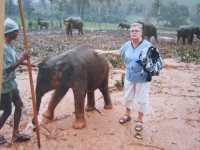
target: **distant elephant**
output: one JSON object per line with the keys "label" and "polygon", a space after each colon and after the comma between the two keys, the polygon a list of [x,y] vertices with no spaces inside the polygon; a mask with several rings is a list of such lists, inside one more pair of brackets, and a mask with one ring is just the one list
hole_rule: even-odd
{"label": "distant elephant", "polygon": [[200,28],[198,27],[196,27],[195,30],[194,34],[196,35],[199,40],[200,38]]}
{"label": "distant elephant", "polygon": [[69,33],[72,37],[72,33],[73,29],[78,29],[78,35],[81,35],[79,34],[83,35],[83,22],[81,18],[79,17],[70,17],[66,19],[65,18],[64,22],[66,33],[69,37]]}
{"label": "distant elephant", "polygon": [[[86,124],[84,115],[85,99],[87,93],[87,102],[85,110],[90,111],[95,109],[95,103],[94,90],[99,89],[103,95],[104,101],[105,102],[104,109],[111,109],[112,105],[108,89],[109,65],[105,56],[99,55],[94,51],[97,49],[89,45],[84,44],[71,49],[67,50],[63,53],[44,59],[40,65],[37,78],[36,89],[36,100],[37,114],[39,110],[42,97],[44,94],[52,90],[56,90],[55,91],[50,101],[47,109],[43,116],[48,119],[53,119],[54,115],[54,111],[57,105],[61,100],[70,88],[73,90],[74,96],[75,115],[76,117],[75,122],[72,126],[77,129],[85,128]],[[34,123],[34,120],[31,121]]]}
{"label": "distant elephant", "polygon": [[177,31],[177,43],[178,43],[180,38],[184,39],[183,40],[183,43],[186,43],[185,40],[187,37],[187,44],[190,44],[191,45],[193,41],[194,34],[197,35],[197,38],[200,39],[200,29],[197,27],[187,25],[183,25],[182,27],[181,25]]}
{"label": "distant elephant", "polygon": [[125,27],[127,30],[130,28],[130,24],[124,22],[120,22],[122,23],[119,23],[118,27],[118,31],[120,28],[120,30],[123,29],[123,31]]}
{"label": "distant elephant", "polygon": [[42,19],[38,19],[37,21],[37,25],[41,27],[40,28],[41,30],[44,26],[47,30],[49,26],[49,22],[48,24],[47,20]]}
{"label": "distant elephant", "polygon": [[157,36],[157,30],[155,26],[151,23],[147,23],[139,21],[136,21],[141,24],[142,24],[143,28],[143,38],[148,37],[149,42],[152,35],[153,36],[154,36],[157,43],[158,43]]}

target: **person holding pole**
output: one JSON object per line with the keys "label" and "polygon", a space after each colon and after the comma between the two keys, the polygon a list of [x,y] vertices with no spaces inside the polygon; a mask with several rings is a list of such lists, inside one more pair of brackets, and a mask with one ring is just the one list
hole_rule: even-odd
{"label": "person holding pole", "polygon": [[[12,45],[11,46],[11,42],[17,38],[19,28],[16,22],[9,18],[7,18],[4,22],[4,37],[5,41],[4,46],[4,56],[3,65],[2,86],[1,97],[0,106],[0,110],[4,110],[1,116],[0,117],[0,129],[1,129],[10,115],[12,111],[12,103],[13,103],[15,107],[14,116],[14,124],[13,128],[12,141],[15,142],[19,142],[28,141],[30,138],[30,136],[25,134],[19,133],[19,124],[21,116],[22,109],[23,107],[23,103],[20,97],[19,91],[17,87],[18,86],[15,80],[16,76],[16,68],[20,65],[26,65],[27,67],[27,61],[30,57],[30,51],[25,51],[21,58],[18,57]],[[0,134],[0,144],[10,143],[4,138],[4,136]],[[38,65],[31,64],[32,67],[38,67]]]}

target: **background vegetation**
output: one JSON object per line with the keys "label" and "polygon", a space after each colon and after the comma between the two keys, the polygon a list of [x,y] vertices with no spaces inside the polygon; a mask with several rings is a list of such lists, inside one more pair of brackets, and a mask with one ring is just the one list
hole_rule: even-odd
{"label": "background vegetation", "polygon": [[[63,20],[71,16],[78,16],[82,18],[85,23],[84,27],[87,28],[87,27],[102,28],[102,23],[104,23],[110,28],[116,29],[118,22],[127,22],[131,23],[137,20],[147,20],[152,22],[158,27],[171,27],[176,28],[184,24],[190,24],[194,25],[199,26],[200,22],[200,4],[199,0],[194,0],[190,1],[186,0],[142,0],[144,1],[136,0],[21,0],[23,4],[24,11],[25,17],[27,20],[27,24],[29,28],[36,28],[36,20],[39,18],[43,18],[48,20],[51,25],[51,28],[56,27],[63,28]],[[17,0],[5,0],[5,12],[7,18],[9,16],[16,17],[15,20],[19,19],[19,12],[17,4]],[[108,24],[113,24],[111,26]]]}
{"label": "background vegetation", "polygon": [[[199,26],[200,22],[200,4],[199,0],[194,0],[190,1],[186,0],[142,0],[144,1],[136,0],[21,0],[23,5],[25,18],[28,29],[39,29],[36,23],[39,18],[46,19],[50,24],[51,29],[60,28],[64,28],[63,24],[63,20],[71,16],[80,16],[84,22],[84,28],[114,29],[118,29],[118,23],[123,21],[131,23],[137,20],[142,20],[149,21],[155,24],[159,31],[167,30],[170,31],[175,31],[180,25],[187,24]],[[101,42],[98,35],[90,38],[86,37],[76,37],[76,40],[65,39],[66,35],[62,38],[52,37],[49,34],[45,39],[43,34],[41,39],[34,39],[33,43],[30,44],[33,56],[42,55],[41,49],[48,53],[43,56],[51,55],[49,53],[59,53],[80,44],[80,41],[87,44],[90,39],[90,44],[102,47],[100,43],[106,45],[105,49],[115,49],[120,48],[125,41],[120,41],[120,39],[118,33],[114,36],[119,39],[111,39],[114,37],[104,37]],[[184,45],[177,45],[173,42],[167,44],[159,42],[158,46],[160,50],[164,49],[168,49],[167,54],[172,52],[180,57],[182,61],[200,63],[200,58],[199,45],[197,44],[192,46]],[[5,0],[5,17],[11,17],[20,24],[19,11],[16,0]],[[108,56],[108,59],[113,66],[120,66],[124,64],[124,60],[120,57]],[[24,51],[23,43],[18,45],[15,45],[19,51]],[[113,41],[113,46],[110,46],[108,41]],[[43,37],[44,42],[40,42]],[[70,45],[70,47],[66,47],[66,45]],[[94,42],[99,41],[99,44]]]}

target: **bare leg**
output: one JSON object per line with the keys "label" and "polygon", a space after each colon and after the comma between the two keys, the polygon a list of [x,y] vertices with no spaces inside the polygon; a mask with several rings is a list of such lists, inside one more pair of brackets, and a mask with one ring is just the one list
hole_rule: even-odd
{"label": "bare leg", "polygon": [[137,121],[138,121],[142,122],[143,114],[144,113],[138,112],[138,116]]}
{"label": "bare leg", "polygon": [[131,112],[129,108],[126,108],[126,115],[128,116],[132,115],[129,113]]}
{"label": "bare leg", "polygon": [[13,102],[15,106],[14,118],[14,122],[13,133],[12,139],[15,139],[19,137],[19,129],[18,131],[19,127],[19,123],[21,118],[21,113],[23,105],[23,104],[21,100],[18,100]]}
{"label": "bare leg", "polygon": [[12,111],[11,110],[13,109],[9,108],[7,109],[5,109],[2,114],[0,118],[0,130],[2,128],[5,123],[7,119],[10,115]]}

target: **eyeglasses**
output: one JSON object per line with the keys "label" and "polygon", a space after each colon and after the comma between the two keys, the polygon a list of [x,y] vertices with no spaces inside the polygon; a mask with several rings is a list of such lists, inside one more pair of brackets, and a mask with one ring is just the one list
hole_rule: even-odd
{"label": "eyeglasses", "polygon": [[132,30],[129,32],[133,32],[132,33],[134,32],[137,33],[141,31],[139,30]]}

